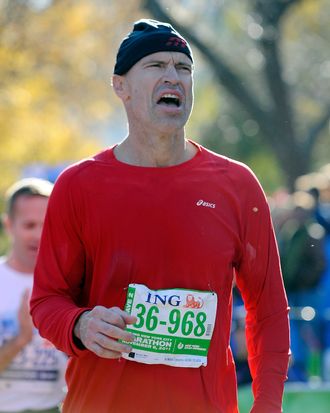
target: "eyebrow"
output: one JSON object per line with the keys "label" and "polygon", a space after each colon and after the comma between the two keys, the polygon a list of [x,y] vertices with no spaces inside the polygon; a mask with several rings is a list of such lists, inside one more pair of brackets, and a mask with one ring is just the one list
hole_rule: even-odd
{"label": "eyebrow", "polygon": [[[167,65],[170,61],[155,59],[151,59],[144,62],[144,65],[151,64],[160,64]],[[189,62],[179,61],[178,62],[174,62],[174,65],[177,66],[184,66],[188,67],[193,68],[193,64]]]}

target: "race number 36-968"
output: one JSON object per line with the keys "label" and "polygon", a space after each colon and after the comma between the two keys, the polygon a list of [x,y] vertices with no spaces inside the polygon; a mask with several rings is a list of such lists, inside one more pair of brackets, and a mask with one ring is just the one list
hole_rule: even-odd
{"label": "race number 36-968", "polygon": [[217,303],[217,296],[214,292],[182,289],[151,290],[142,284],[130,284],[128,289],[125,310],[129,313],[137,317],[136,323],[126,329],[134,334],[135,339],[132,345],[133,351],[127,355],[122,356],[127,359],[150,364],[166,364],[179,367],[198,367],[207,365],[207,354],[215,323]]}

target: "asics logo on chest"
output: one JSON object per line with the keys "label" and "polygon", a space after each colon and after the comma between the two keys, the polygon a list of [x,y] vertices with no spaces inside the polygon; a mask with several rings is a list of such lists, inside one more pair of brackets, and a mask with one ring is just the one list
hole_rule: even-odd
{"label": "asics logo on chest", "polygon": [[198,206],[206,207],[209,208],[213,208],[213,210],[216,206],[216,204],[214,203],[208,202],[201,199],[196,202],[197,207]]}

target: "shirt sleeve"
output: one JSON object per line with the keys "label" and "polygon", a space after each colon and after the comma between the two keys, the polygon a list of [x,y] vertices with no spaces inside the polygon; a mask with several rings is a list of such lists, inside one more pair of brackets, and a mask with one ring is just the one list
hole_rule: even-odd
{"label": "shirt sleeve", "polygon": [[78,347],[73,339],[73,329],[76,320],[82,312],[89,309],[82,304],[82,286],[84,282],[86,263],[86,258],[81,237],[80,220],[78,218],[80,214],[81,202],[77,199],[73,202],[72,188],[75,188],[75,197],[80,196],[75,179],[75,170],[74,168],[63,173],[56,183],[49,201],[34,276],[34,283],[31,300],[31,313],[33,320],[41,335],[51,341],[59,349],[69,355],[78,355],[85,350]]}
{"label": "shirt sleeve", "polygon": [[288,304],[283,284],[279,256],[267,200],[257,180],[252,173],[248,174],[245,173],[244,181],[240,189],[243,194],[241,213],[241,256],[237,266],[236,281],[242,296],[246,310],[246,335],[248,354],[248,360],[253,381],[252,386],[254,401],[251,413],[282,413],[282,401],[284,386],[287,375],[289,356],[289,337]]}

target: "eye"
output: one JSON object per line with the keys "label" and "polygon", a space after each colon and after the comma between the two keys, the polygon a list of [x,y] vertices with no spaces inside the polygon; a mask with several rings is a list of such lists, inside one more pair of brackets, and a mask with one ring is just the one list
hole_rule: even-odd
{"label": "eye", "polygon": [[155,62],[151,62],[153,63],[149,63],[149,64],[145,66],[148,68],[159,68],[161,67],[161,63]]}
{"label": "eye", "polygon": [[24,224],[24,228],[28,230],[30,230],[35,229],[33,228],[37,225],[33,222],[25,222]]}
{"label": "eye", "polygon": [[189,73],[192,73],[192,67],[188,65],[178,65],[177,68],[177,70]]}

